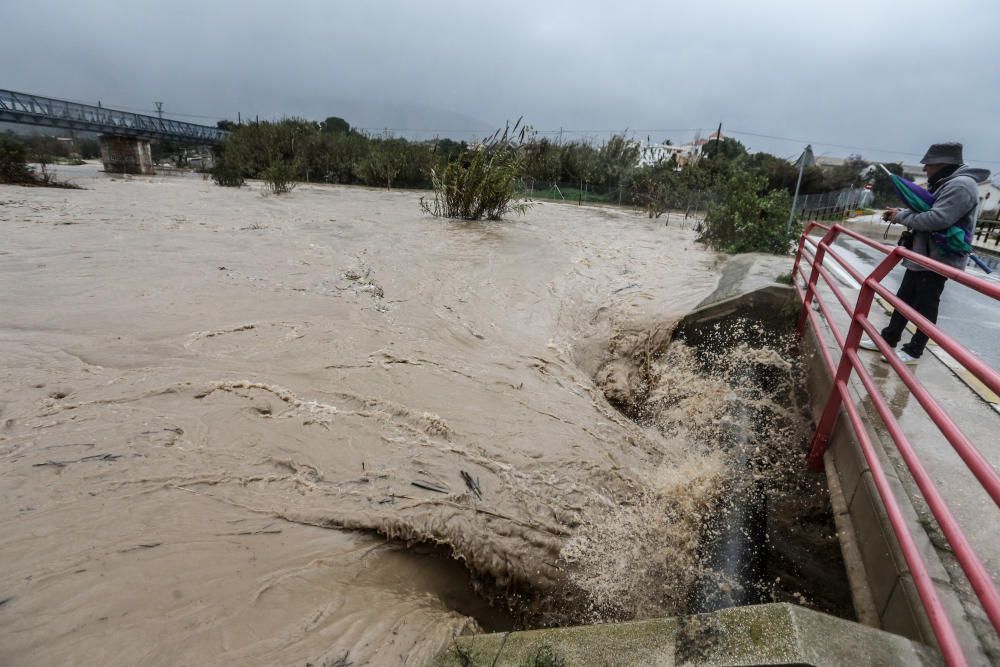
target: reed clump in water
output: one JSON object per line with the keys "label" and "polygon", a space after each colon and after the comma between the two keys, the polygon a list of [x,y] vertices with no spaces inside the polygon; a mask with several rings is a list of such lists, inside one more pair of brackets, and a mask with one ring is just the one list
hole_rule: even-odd
{"label": "reed clump in water", "polygon": [[443,170],[431,169],[431,178],[434,195],[430,201],[421,196],[420,208],[429,215],[467,220],[498,220],[511,211],[522,215],[531,204],[518,198],[514,183],[524,175],[525,159],[521,148],[527,128],[520,125],[520,118],[513,126],[509,125],[483,142],[467,149],[445,166]]}

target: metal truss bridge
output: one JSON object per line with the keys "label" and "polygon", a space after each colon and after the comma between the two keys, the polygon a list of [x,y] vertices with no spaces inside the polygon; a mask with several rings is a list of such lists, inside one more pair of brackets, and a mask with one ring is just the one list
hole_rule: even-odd
{"label": "metal truss bridge", "polygon": [[99,133],[105,135],[143,139],[160,139],[196,145],[210,145],[220,143],[228,133],[217,128],[72,102],[5,90],[0,90],[0,121]]}

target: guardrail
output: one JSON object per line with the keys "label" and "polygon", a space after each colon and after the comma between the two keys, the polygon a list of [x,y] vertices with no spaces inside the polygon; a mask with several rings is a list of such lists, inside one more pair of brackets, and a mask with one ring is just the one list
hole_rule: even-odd
{"label": "guardrail", "polygon": [[[858,354],[858,344],[864,332],[874,341],[886,360],[993,500],[1000,506],[1000,477],[929,392],[895,354],[868,318],[875,295],[882,297],[990,389],[1000,395],[1000,373],[989,367],[880,283],[901,260],[908,259],[1000,302],[1000,286],[970,275],[899,246],[886,246],[838,225],[827,226],[810,221],[800,238],[792,272],[792,281],[803,305],[798,324],[800,335],[808,321],[820,342],[818,347],[835,381],[810,446],[809,465],[821,470],[825,451],[842,407],[861,448],[943,656],[948,665],[967,665],[952,625],[945,612],[927,568],[902,513],[855,402],[847,390],[852,374],[857,376],[942,531],[995,630],[1000,634],[1000,593],[941,496]],[[843,234],[886,256],[868,276],[863,275],[834,250],[833,242]],[[823,263],[829,257],[861,285],[857,301],[852,305]],[[852,320],[846,336],[838,329],[829,307],[817,288],[821,279]],[[842,353],[836,362],[824,342],[824,329],[829,330]],[[819,229],[826,233],[811,250],[805,242],[811,231]],[[807,277],[802,268],[802,259],[811,259],[811,269]],[[828,326],[822,328],[813,301]],[[799,276],[805,280],[805,287],[799,284]]]}

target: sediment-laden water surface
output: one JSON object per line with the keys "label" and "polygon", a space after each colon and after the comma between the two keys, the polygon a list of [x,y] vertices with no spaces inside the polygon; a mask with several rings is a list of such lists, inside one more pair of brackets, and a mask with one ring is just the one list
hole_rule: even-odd
{"label": "sediment-laden water surface", "polygon": [[[91,167],[63,171],[89,189],[76,191],[0,187],[0,314],[0,663],[34,665],[421,664],[455,632],[475,622],[502,628],[521,614],[555,614],[545,597],[571,588],[565,548],[576,533],[679,469],[689,485],[711,487],[716,464],[703,452],[685,459],[683,438],[624,417],[605,397],[626,398],[646,378],[618,360],[668,340],[673,323],[714,288],[718,257],[694,243],[694,233],[623,212],[545,203],[501,223],[449,223],[421,215],[415,193],[303,186],[284,198],[264,197],[255,189],[228,190],[194,177],[111,180]],[[471,590],[522,600],[524,608],[491,611]]]}

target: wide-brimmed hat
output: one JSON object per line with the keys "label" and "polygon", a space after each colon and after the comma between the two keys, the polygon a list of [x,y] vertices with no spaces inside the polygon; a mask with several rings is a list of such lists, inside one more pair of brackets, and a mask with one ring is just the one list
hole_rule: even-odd
{"label": "wide-brimmed hat", "polygon": [[931,145],[922,159],[920,160],[921,164],[933,165],[937,164],[948,165],[959,165],[963,164],[963,147],[961,143],[953,142],[941,143]]}

